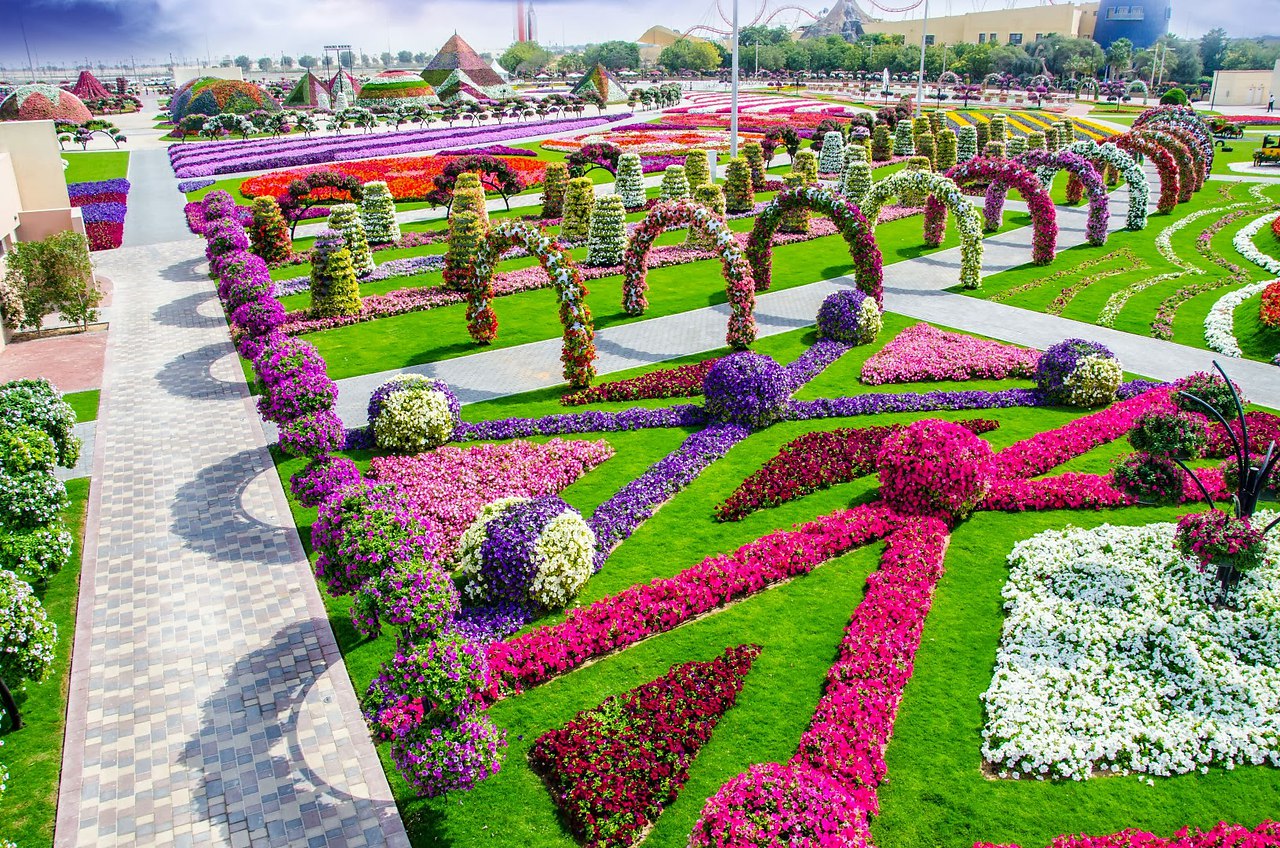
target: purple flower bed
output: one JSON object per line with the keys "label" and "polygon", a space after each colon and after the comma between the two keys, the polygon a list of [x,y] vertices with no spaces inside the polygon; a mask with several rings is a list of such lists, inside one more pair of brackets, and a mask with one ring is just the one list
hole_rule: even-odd
{"label": "purple flower bed", "polygon": [[442,253],[433,255],[410,257],[390,260],[376,266],[373,272],[366,276],[361,278],[361,282],[371,282],[380,281],[396,277],[406,277],[441,269],[444,264],[445,257]]}
{"label": "purple flower bed", "polygon": [[831,339],[820,339],[807,349],[801,357],[784,367],[790,386],[790,390],[794,392],[816,377],[851,348],[849,344]]}
{"label": "purple flower bed", "polygon": [[486,144],[556,131],[572,131],[628,119],[630,114],[569,120],[560,120],[487,128],[459,128],[335,136],[297,139],[269,139],[238,142],[212,142],[201,144],[170,146],[169,153],[175,175],[181,178],[210,176],[256,170],[273,169],[441,150],[461,144]]}
{"label": "purple flower bed", "polygon": [[211,178],[198,178],[186,180],[179,182],[178,187],[179,192],[185,194],[203,189],[213,185],[217,181]]}
{"label": "purple flower bed", "polygon": [[501,440],[539,435],[559,435],[575,433],[627,431],[652,428],[696,426],[707,422],[701,406],[682,404],[669,407],[651,409],[639,408],[616,412],[594,411],[548,415],[540,418],[513,418],[471,423],[463,422],[455,429],[453,440],[458,442],[484,440]]}
{"label": "purple flower bed", "polygon": [[471,147],[451,149],[442,151],[440,155],[455,156],[476,155],[537,157],[538,152],[523,148],[516,148],[500,144],[477,147]]}
{"label": "purple flower bed", "polygon": [[86,225],[98,223],[124,223],[127,209],[126,203],[120,202],[107,202],[90,204],[80,207],[83,219]]}
{"label": "purple flower bed", "polygon": [[654,155],[642,157],[642,173],[648,174],[652,173],[665,172],[666,168],[672,165],[679,165],[684,166],[686,161],[686,157],[677,155]]}
{"label": "purple flower bed", "polygon": [[716,424],[690,435],[676,450],[664,457],[598,507],[587,522],[598,538],[594,565],[595,571],[599,571],[614,548],[627,538],[663,504],[696,479],[707,466],[726,455],[732,447],[750,435],[750,429],[733,424]]}
{"label": "purple flower bed", "polygon": [[108,180],[71,183],[67,186],[69,197],[73,199],[81,197],[103,194],[127,194],[130,189],[130,182],[123,178],[113,178]]}
{"label": "purple flower bed", "polygon": [[498,641],[515,632],[536,617],[536,613],[519,604],[511,603],[498,603],[493,605],[474,607],[463,607],[453,619],[451,630],[474,642],[485,645]]}
{"label": "purple flower bed", "polygon": [[947,392],[943,391],[896,394],[867,394],[858,396],[806,401],[792,401],[783,412],[783,419],[792,421],[889,413],[1045,406],[1049,405],[1043,393],[1035,389],[1016,388],[997,391],[982,391],[978,390]]}

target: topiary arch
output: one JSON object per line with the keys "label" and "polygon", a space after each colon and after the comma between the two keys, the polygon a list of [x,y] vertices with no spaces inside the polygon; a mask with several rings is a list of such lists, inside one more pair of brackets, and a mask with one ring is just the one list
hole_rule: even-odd
{"label": "topiary arch", "polygon": [[1147,207],[1149,195],[1149,186],[1146,174],[1129,153],[1108,142],[1098,143],[1082,140],[1071,145],[1069,152],[1077,154],[1090,161],[1103,167],[1098,168],[1100,174],[1106,166],[1114,168],[1122,177],[1128,186],[1129,202],[1126,224],[1128,230],[1140,230],[1145,228],[1147,221]]}
{"label": "topiary arch", "polygon": [[[1183,133],[1195,138],[1206,162],[1206,167],[1211,168],[1214,158],[1214,139],[1209,128],[1192,107],[1167,104],[1151,108],[1140,114],[1133,123],[1134,129],[1150,126],[1163,129],[1178,127]],[[1207,169],[1205,173],[1206,179],[1208,174]]]}
{"label": "topiary arch", "polygon": [[746,251],[757,291],[766,291],[771,285],[772,239],[784,215],[798,209],[805,209],[828,216],[848,244],[854,264],[856,285],[863,292],[874,297],[883,308],[883,260],[871,227],[858,206],[826,187],[806,186],[784,189],[759,214],[748,241]]}
{"label": "topiary arch", "polygon": [[1196,140],[1186,132],[1175,127],[1147,125],[1140,129],[1134,129],[1132,133],[1148,135],[1171,151],[1179,167],[1180,185],[1179,202],[1188,202],[1192,194],[1202,189],[1208,172],[1208,165]]}
{"label": "topiary arch", "polygon": [[690,228],[698,231],[714,244],[713,250],[720,256],[726,281],[726,294],[731,311],[726,339],[729,346],[738,349],[749,347],[756,338],[754,315],[754,285],[750,267],[732,232],[722,217],[708,207],[686,199],[676,199],[659,203],[650,210],[632,235],[624,255],[623,310],[631,315],[641,315],[647,307],[647,271],[648,255],[657,236],[668,230]]}
{"label": "topiary arch", "polygon": [[[1002,223],[1002,214],[1006,196],[1010,187],[1015,188],[1028,205],[1033,227],[1033,264],[1042,265],[1050,263],[1055,256],[1057,230],[1055,205],[1040,180],[1030,168],[1015,160],[980,157],[958,164],[944,174],[958,185],[977,183],[989,183],[984,206],[984,228],[990,232],[998,230]],[[930,195],[925,206],[925,231],[942,230],[945,225],[946,209],[934,195]]]}
{"label": "topiary arch", "polygon": [[1157,206],[1157,212],[1164,214],[1171,213],[1179,201],[1180,191],[1180,168],[1172,152],[1151,136],[1143,133],[1127,133],[1107,139],[1117,147],[1131,154],[1140,154],[1146,156],[1155,166],[1159,175],[1161,191]]}
{"label": "topiary arch", "polygon": [[[981,217],[953,180],[942,175],[927,171],[903,170],[874,183],[860,206],[873,232],[881,208],[887,200],[904,192],[916,192],[929,195],[953,214],[961,243],[961,259],[960,282],[962,287],[971,289],[981,287],[981,265],[983,250]],[[946,215],[927,220],[924,238],[927,246],[939,246],[945,233]]]}
{"label": "topiary arch", "polygon": [[596,357],[592,316],[585,300],[588,293],[578,268],[571,257],[559,243],[538,227],[526,223],[506,220],[495,223],[489,228],[478,248],[473,272],[463,282],[467,296],[468,331],[478,344],[490,344],[497,336],[497,318],[492,307],[493,297],[492,279],[495,266],[503,253],[518,245],[537,259],[557,290],[560,319],[564,328],[562,353],[563,375],[572,388],[588,387],[595,375],[594,361]]}
{"label": "topiary arch", "polygon": [[1065,170],[1083,186],[1084,193],[1088,200],[1089,210],[1086,228],[1086,240],[1091,245],[1104,245],[1108,238],[1109,206],[1109,194],[1101,174],[1089,160],[1077,153],[1066,150],[1053,151],[1043,150],[1032,150],[1020,155],[1017,160],[1034,170],[1047,190],[1058,170]]}

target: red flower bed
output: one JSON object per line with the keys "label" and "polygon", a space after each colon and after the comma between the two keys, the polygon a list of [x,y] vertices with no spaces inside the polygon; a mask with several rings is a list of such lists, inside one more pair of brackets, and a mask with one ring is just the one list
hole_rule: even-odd
{"label": "red flower bed", "polygon": [[1280,327],[1280,280],[1276,280],[1266,287],[1262,292],[1260,310],[1260,319],[1264,325],[1271,327]]}
{"label": "red flower bed", "polygon": [[534,770],[546,778],[553,797],[575,835],[587,846],[628,846],[634,843],[678,794],[688,779],[690,765],[722,716],[735,703],[760,647],[753,645],[732,647],[711,662],[689,662],[674,666],[664,676],[601,703],[597,708],[580,712],[565,726],[538,737],[528,756]]}
{"label": "red flower bed", "polygon": [[85,233],[92,251],[108,250],[118,248],[122,244],[124,227],[123,223],[110,222],[85,223]]}
{"label": "red flower bed", "polygon": [[627,401],[698,396],[702,394],[702,381],[711,367],[718,359],[714,358],[699,362],[651,372],[637,377],[602,384],[562,396],[561,403],[569,406],[608,401]]}
{"label": "red flower bed", "polygon": [[[808,433],[788,443],[758,471],[752,474],[723,502],[715,508],[718,521],[735,521],[761,509],[775,507],[817,491],[873,473],[876,469],[876,460],[882,441],[903,427],[896,424]],[[997,420],[974,419],[957,423],[974,433],[984,433],[999,428]]]}
{"label": "red flower bed", "polygon": [[1277,240],[1280,240],[1280,214],[1274,219],[1272,221],[1270,227],[1272,234]]}
{"label": "red flower bed", "polygon": [[[357,178],[363,183],[373,181],[386,181],[394,199],[400,201],[423,200],[435,187],[433,179],[440,175],[452,157],[446,156],[419,156],[415,157],[397,157],[333,163],[282,170],[252,177],[241,183],[240,191],[247,197],[270,195],[278,198],[285,196],[289,183],[318,171],[332,171]],[[516,156],[497,157],[517,172],[526,187],[540,183],[544,177],[546,163],[535,159]],[[315,193],[329,200],[351,200],[348,192],[324,188]]]}

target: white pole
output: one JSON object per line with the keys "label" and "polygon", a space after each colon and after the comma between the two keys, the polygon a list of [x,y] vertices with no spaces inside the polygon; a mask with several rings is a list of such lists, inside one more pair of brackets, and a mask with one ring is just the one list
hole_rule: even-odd
{"label": "white pole", "polygon": [[929,0],[924,0],[924,7],[922,23],[921,50],[917,90],[916,117],[920,117],[922,113],[924,82],[925,72],[925,53],[927,37],[927,25],[929,5]]}
{"label": "white pole", "polygon": [[732,26],[731,95],[730,158],[738,157],[739,133],[739,17],[739,0],[733,0]]}

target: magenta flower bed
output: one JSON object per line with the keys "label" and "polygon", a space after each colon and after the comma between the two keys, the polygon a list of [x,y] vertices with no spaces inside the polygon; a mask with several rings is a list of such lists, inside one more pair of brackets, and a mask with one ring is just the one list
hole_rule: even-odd
{"label": "magenta flower bed", "polygon": [[1037,351],[941,330],[923,322],[902,331],[863,364],[861,380],[870,385],[906,382],[987,379],[1004,379],[1012,377],[1033,377],[1040,355]]}
{"label": "magenta flower bed", "polygon": [[68,193],[72,208],[80,208],[85,225],[85,231],[92,251],[112,249],[119,247],[122,241],[127,208],[127,197],[130,187],[129,180],[121,178],[68,184]]}
{"label": "magenta flower bed", "polygon": [[710,368],[718,359],[713,358],[699,362],[651,372],[632,378],[604,383],[561,396],[562,405],[571,406],[600,402],[611,402],[698,396],[702,394],[702,382]]}
{"label": "magenta flower bed", "polygon": [[[1171,837],[1161,837],[1149,832],[1131,829],[1103,836],[1063,835],[1053,841],[1048,848],[1226,848],[1233,845],[1242,848],[1259,848],[1280,844],[1280,823],[1266,819],[1253,829],[1240,825],[1220,822],[1207,831],[1184,827]],[[997,845],[990,843],[976,843],[973,848],[1020,848],[1016,845]],[[1257,120],[1250,116],[1249,122]]]}

